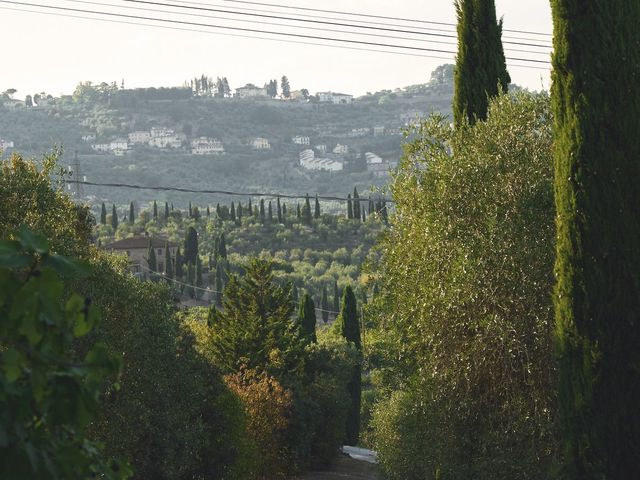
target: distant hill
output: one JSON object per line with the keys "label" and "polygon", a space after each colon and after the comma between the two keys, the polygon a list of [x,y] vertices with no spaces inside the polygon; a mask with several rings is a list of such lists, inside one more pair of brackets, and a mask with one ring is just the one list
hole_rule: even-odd
{"label": "distant hill", "polygon": [[[366,170],[363,153],[372,152],[392,164],[401,156],[402,129],[416,117],[435,112],[450,114],[453,91],[453,66],[443,65],[434,71],[429,83],[361,96],[348,105],[321,104],[314,96],[308,101],[293,101],[265,98],[218,98],[211,96],[195,96],[190,88],[120,90],[114,85],[80,83],[74,95],[50,100],[46,106],[30,107],[0,104],[0,139],[14,142],[15,149],[29,155],[39,155],[56,145],[65,148],[64,163],[69,164],[77,150],[82,172],[89,181],[133,183],[155,186],[170,185],[190,188],[297,193],[343,194],[357,185],[361,191],[384,184],[389,180]],[[154,126],[173,130],[182,142],[181,147],[166,150],[143,145],[135,145],[126,153],[96,153],[91,145],[107,143],[135,131],[150,131]],[[298,164],[300,150],[323,144],[330,151],[338,144],[347,145],[349,152],[340,154],[345,163],[345,171],[329,173],[303,170]],[[94,202],[105,200],[111,202],[148,201],[151,197],[175,202],[192,201],[213,203],[227,199],[111,189],[92,188],[84,189]],[[224,145],[225,155],[191,155],[190,141],[198,136],[219,139]],[[255,137],[267,138],[271,150],[257,151],[250,144]],[[309,146],[292,143],[294,136],[309,137]]]}

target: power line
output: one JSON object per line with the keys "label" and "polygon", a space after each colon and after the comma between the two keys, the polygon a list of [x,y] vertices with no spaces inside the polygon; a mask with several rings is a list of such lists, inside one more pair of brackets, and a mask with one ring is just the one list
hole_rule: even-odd
{"label": "power line", "polygon": [[[7,0],[0,0],[1,3],[49,9],[60,11],[68,11],[89,14],[102,15],[119,18],[153,21],[191,26],[213,28],[236,31],[274,35],[315,40],[340,42],[344,43],[378,47],[407,49],[413,51],[441,53],[444,54],[455,55],[455,52],[438,49],[366,41],[309,35],[297,33],[285,32],[276,32],[265,30],[217,25],[180,20],[132,15],[120,13],[97,11],[58,6],[54,6]],[[549,61],[523,58],[506,57],[508,60],[528,62],[548,65]],[[151,2],[138,2],[141,3],[153,3]]]}
{"label": "power line", "polygon": [[[399,29],[384,27],[377,27],[347,23],[329,21],[305,19],[292,17],[287,17],[280,15],[271,15],[254,13],[240,12],[230,10],[200,6],[192,6],[181,4],[173,4],[159,1],[143,0],[122,0],[125,2],[185,9],[203,11],[232,14],[246,16],[255,16],[272,19],[312,23],[317,23],[335,26],[366,29],[418,35],[434,36],[448,38],[453,38],[457,39],[457,35],[438,33],[419,32],[412,30]],[[509,41],[505,41],[502,43],[544,48],[550,47],[546,45]]]}
{"label": "power line", "polygon": [[[281,4],[264,3],[245,0],[222,0],[229,3],[247,4],[273,7],[303,11],[309,11],[334,14],[363,17],[381,19],[401,21],[427,24],[431,24],[457,27],[454,23],[432,21],[394,17],[342,11],[328,10],[305,7],[283,5]],[[548,33],[509,29],[504,29],[503,31],[533,35],[544,36],[552,36]]]}
{"label": "power line", "polygon": [[[457,42],[444,41],[427,38],[413,38],[404,36],[390,35],[386,35],[381,33],[359,32],[344,30],[339,30],[328,28],[302,26],[248,19],[241,19],[200,14],[192,13],[186,13],[180,12],[180,16],[214,19],[237,22],[242,22],[281,27],[295,28],[299,29],[303,28],[309,30],[372,37],[385,38],[397,40],[404,40],[414,42],[419,42],[457,46]],[[175,12],[137,6],[119,6],[116,8],[138,11],[173,14]],[[113,5],[106,3],[84,0],[65,0],[65,2],[93,5],[93,6],[114,7]],[[509,47],[505,47],[505,51],[509,51],[542,55],[547,55],[551,52],[546,51],[528,50]]]}
{"label": "power line", "polygon": [[[237,34],[187,28],[177,27],[139,22],[109,19],[62,13],[33,10],[0,6],[0,10],[29,13],[67,18],[96,21],[106,23],[118,24],[147,27],[177,31],[199,33],[222,36],[272,41],[282,43],[317,46],[340,49],[397,55],[445,60],[453,60],[453,57],[447,57],[414,53],[409,52],[393,51],[343,45],[330,44],[275,38],[252,35]],[[524,68],[546,70],[546,68],[533,66],[521,66],[510,64],[509,65]]]}
{"label": "power line", "polygon": [[[419,30],[445,32],[451,34],[456,34],[456,28],[455,24],[445,24],[451,26],[446,29],[440,28],[416,26],[412,25],[403,25],[385,22],[386,23],[363,20],[357,20],[334,17],[330,17],[314,15],[307,15],[297,13],[298,18],[303,17],[324,20],[348,21],[368,24],[371,25],[380,25],[386,27],[410,28]],[[208,7],[229,8],[224,6],[214,4],[191,1],[165,0],[163,1],[169,1],[177,7],[184,4]],[[285,12],[278,11],[241,7],[231,7],[237,10],[243,10],[251,12],[268,13],[277,15],[281,15]],[[545,40],[511,36],[506,35],[501,38],[508,39],[534,41],[547,41]],[[395,17],[381,17],[393,20]],[[412,31],[416,34],[420,34],[421,32]],[[441,22],[430,22],[436,24],[440,24]],[[427,21],[422,22],[427,24],[431,23]],[[548,49],[552,46],[548,44]],[[288,7],[279,7],[282,8],[290,8]]]}
{"label": "power line", "polygon": [[[64,180],[65,183],[91,186],[115,188],[124,188],[142,190],[167,191],[185,193],[208,194],[250,197],[284,198],[293,199],[305,199],[308,195],[264,192],[242,192],[219,190],[206,190],[177,187],[155,186],[145,186],[133,184],[115,183],[101,183],[84,181],[80,182],[73,180]],[[309,199],[315,199],[316,197],[320,200],[344,202],[355,199],[335,196],[317,195],[309,195]],[[393,200],[382,197],[374,200],[394,204]],[[360,203],[369,203],[369,198],[359,197]]]}

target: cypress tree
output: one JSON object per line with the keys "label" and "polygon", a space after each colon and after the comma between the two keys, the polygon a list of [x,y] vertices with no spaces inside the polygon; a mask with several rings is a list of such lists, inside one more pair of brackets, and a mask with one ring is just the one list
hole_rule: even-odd
{"label": "cypress tree", "polygon": [[273,223],[273,216],[272,203],[270,200],[268,203],[268,219],[269,223]]}
{"label": "cypress tree", "polygon": [[315,305],[311,297],[305,293],[300,302],[298,318],[299,325],[303,336],[309,341],[314,343],[317,341],[316,336],[316,322]]}
{"label": "cypress tree", "polygon": [[172,202],[171,205],[171,211],[174,211],[174,206]]}
{"label": "cypress tree", "polygon": [[200,213],[199,208],[198,206],[193,206],[192,211],[192,216],[195,220],[199,220],[201,217]]}
{"label": "cypress tree", "polygon": [[340,298],[341,298],[339,289],[337,281],[334,281],[333,303],[333,310],[337,316],[338,312],[339,314],[340,308]]}
{"label": "cypress tree", "polygon": [[189,202],[188,207],[188,217],[191,218],[192,218],[192,206],[191,202]]}
{"label": "cypress tree", "polygon": [[258,206],[254,206],[253,215],[256,218],[258,218],[259,214],[259,211]]}
{"label": "cypress tree", "polygon": [[155,250],[152,245],[152,241],[149,241],[147,256],[148,269],[151,271],[150,273],[150,279],[154,279],[155,275],[152,272],[157,272],[157,261],[156,257]]}
{"label": "cypress tree", "polygon": [[231,219],[235,224],[236,220],[236,211],[235,206],[233,201],[231,204],[230,215]]}
{"label": "cypress tree", "polygon": [[354,187],[353,200],[353,218],[356,219],[360,220],[361,218],[361,211],[360,206],[359,195],[356,187]]}
{"label": "cypress tree", "polygon": [[248,214],[250,217],[253,213],[253,210],[251,198],[250,197],[248,204]]}
{"label": "cypress tree", "polygon": [[180,281],[183,279],[183,275],[184,261],[183,257],[181,253],[179,245],[176,250],[175,261],[175,278]]}
{"label": "cypress tree", "polygon": [[207,218],[210,218],[211,214],[210,208],[208,204],[207,206],[206,210],[206,214]]}
{"label": "cypress tree", "polygon": [[298,202],[296,205],[296,213],[297,219],[301,219],[301,212],[300,205]]}
{"label": "cypress tree", "polygon": [[218,219],[221,219],[222,216],[221,211],[220,205],[221,204],[217,203],[216,208],[216,215]]}
{"label": "cypress tree", "polygon": [[354,217],[353,206],[351,196],[351,194],[348,194],[347,205],[347,218],[349,219],[353,219]]}
{"label": "cypress tree", "polygon": [[104,202],[102,202],[101,211],[100,222],[102,225],[106,225],[107,216],[106,207]]}
{"label": "cypress tree", "polygon": [[[351,286],[347,286],[344,290],[342,300],[341,311],[335,325],[339,333],[348,341],[354,343],[357,349],[361,351],[361,343],[360,326],[357,311],[357,303],[355,295]],[[350,445],[356,445],[359,437],[360,421],[361,393],[361,365],[359,362],[354,368],[352,378],[348,386],[348,390],[351,398],[351,404],[347,419],[345,444]]]}
{"label": "cypress tree", "polygon": [[261,223],[264,224],[266,220],[265,213],[264,199],[260,199],[260,204],[259,202],[260,207],[259,214]]}
{"label": "cypress tree", "polygon": [[195,270],[195,286],[199,288],[195,290],[195,296],[198,300],[202,298],[203,290],[201,290],[203,284],[202,269],[202,262],[199,256],[196,261]]}
{"label": "cypress tree", "polygon": [[321,299],[322,319],[325,324],[328,322],[329,314],[329,308],[330,308],[328,300],[327,291],[326,285],[323,285],[322,295]]}
{"label": "cypress tree", "polygon": [[153,206],[153,219],[156,220],[158,219],[158,210],[157,203],[154,199]]}
{"label": "cypress tree", "polygon": [[135,219],[135,215],[134,206],[133,202],[130,202],[129,215],[129,223],[132,224],[134,223]]}
{"label": "cypress tree", "polygon": [[114,231],[118,228],[118,217],[116,208],[115,204],[113,204],[112,209],[112,215],[111,224]]}
{"label": "cypress tree", "polygon": [[198,257],[198,236],[196,231],[193,227],[189,227],[186,233],[185,243],[184,250],[184,262],[188,264],[195,264]]}
{"label": "cypress tree", "polygon": [[637,184],[640,177],[640,115],[640,1],[610,0],[603,2],[580,2],[576,0],[551,0],[554,23],[554,41],[552,94],[555,126],[555,180],[557,231],[555,309],[559,356],[559,393],[561,437],[564,449],[563,479],[623,479],[640,478],[640,225],[640,190]]}
{"label": "cypress tree", "polygon": [[282,209],[280,199],[278,196],[277,200],[277,204],[276,209],[277,207],[277,213],[278,223],[282,223],[283,221]]}
{"label": "cypress tree", "polygon": [[243,208],[240,202],[238,203],[237,216],[237,220],[236,224],[239,226],[241,226],[242,222],[243,210]]}
{"label": "cypress tree", "polygon": [[317,195],[316,194],[315,201],[314,218],[317,219],[319,219],[321,215],[321,212],[319,200]]}
{"label": "cypress tree", "polygon": [[169,244],[167,242],[165,245],[165,274],[167,278],[172,279],[173,279],[174,275],[173,268],[173,261],[171,257]]}
{"label": "cypress tree", "polygon": [[227,257],[226,240],[225,235],[226,234],[222,233],[219,239],[218,246],[218,257],[222,259],[226,259]]}
{"label": "cypress tree", "polygon": [[312,215],[311,211],[310,200],[308,195],[307,193],[305,200],[305,204],[302,210],[302,215],[303,223],[308,224],[306,225],[311,225],[312,221]]}
{"label": "cypress tree", "polygon": [[494,0],[455,0],[458,22],[457,30],[458,40],[458,49],[454,79],[455,94],[453,104],[454,122],[457,127],[467,120],[471,124],[475,123],[476,119],[485,120],[487,115],[488,99],[497,95],[500,89],[506,92],[510,79],[506,66],[506,61],[501,38],[502,34],[502,20],[497,21]]}
{"label": "cypress tree", "polygon": [[195,282],[195,269],[193,263],[187,263],[187,282],[188,286],[186,287],[186,291],[187,295],[191,298],[195,298],[195,290],[193,286]]}
{"label": "cypress tree", "polygon": [[283,221],[286,218],[287,214],[287,210],[286,203],[283,203],[282,208],[282,213]]}
{"label": "cypress tree", "polygon": [[169,207],[168,202],[165,202],[164,217],[165,220],[168,220],[169,216]]}

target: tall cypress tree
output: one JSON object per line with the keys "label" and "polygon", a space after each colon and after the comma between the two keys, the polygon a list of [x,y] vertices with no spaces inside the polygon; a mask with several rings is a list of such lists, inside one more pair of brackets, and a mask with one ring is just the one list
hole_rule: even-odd
{"label": "tall cypress tree", "polygon": [[107,215],[106,207],[104,202],[102,202],[101,211],[100,222],[102,225],[106,225]]}
{"label": "tall cypress tree", "polygon": [[494,0],[456,0],[455,5],[458,18],[458,49],[454,79],[455,94],[453,103],[454,123],[459,127],[466,119],[471,125],[477,120],[486,120],[488,107],[488,98],[496,96],[500,87],[505,93],[511,80],[508,72],[501,38],[502,34],[502,20],[497,20]]}
{"label": "tall cypress tree", "polygon": [[226,238],[224,233],[222,233],[219,239],[217,247],[218,249],[218,258],[224,259],[228,258],[227,257]]}
{"label": "tall cypress tree", "polygon": [[112,206],[112,215],[111,224],[114,231],[118,228],[118,217],[116,207],[114,203]]}
{"label": "tall cypress tree", "polygon": [[165,274],[167,278],[172,279],[174,278],[173,259],[171,258],[170,247],[167,242],[165,245]]}
{"label": "tall cypress tree", "polygon": [[156,220],[158,219],[158,209],[156,200],[154,200],[153,205],[153,219]]}
{"label": "tall cypress tree", "polygon": [[283,203],[282,206],[282,212],[283,222],[286,217],[287,215],[287,208],[286,203]]}
{"label": "tall cypress tree", "polygon": [[[354,343],[357,349],[361,351],[361,339],[360,326],[357,311],[357,303],[355,295],[351,286],[347,286],[344,290],[342,298],[341,311],[339,316],[335,323],[335,327],[340,334],[348,341]],[[361,365],[359,362],[354,368],[352,378],[348,386],[349,393],[351,398],[351,406],[347,418],[345,443],[348,445],[355,445],[358,443],[360,424],[361,390]]]}
{"label": "tall cypress tree", "polygon": [[193,264],[189,263],[187,265],[187,282],[188,286],[186,287],[186,291],[187,295],[191,298],[195,298],[195,289],[192,287],[195,283],[195,269]]}
{"label": "tall cypress tree", "polygon": [[270,200],[268,203],[268,219],[269,223],[273,223],[273,216],[272,203]]}
{"label": "tall cypress tree", "polygon": [[283,220],[281,202],[280,204],[280,199],[278,196],[277,201],[277,213],[278,223],[282,223]]}
{"label": "tall cypress tree", "polygon": [[243,208],[241,203],[239,201],[237,211],[237,219],[236,223],[239,227],[242,224]]}
{"label": "tall cypress tree", "polygon": [[308,224],[306,225],[311,225],[312,221],[312,215],[311,211],[310,200],[308,195],[307,193],[305,200],[305,205],[303,206],[302,213],[302,217],[303,223]]}
{"label": "tall cypress tree", "polygon": [[231,219],[235,224],[236,220],[236,211],[234,202],[232,202],[231,204],[230,215]]}
{"label": "tall cypress tree", "polygon": [[135,219],[135,213],[134,206],[133,202],[130,202],[129,215],[129,223],[132,224],[134,223]]}
{"label": "tall cypress tree", "polygon": [[164,217],[165,220],[168,220],[169,216],[169,207],[168,202],[165,202]]}
{"label": "tall cypress tree", "polygon": [[333,311],[337,313],[334,313],[337,315],[340,310],[340,299],[341,297],[340,292],[337,281],[334,281],[333,303]]}
{"label": "tall cypress tree", "polygon": [[309,341],[314,343],[317,341],[316,336],[316,324],[315,305],[311,297],[305,293],[300,302],[298,320],[302,333]]}
{"label": "tall cypress tree", "polygon": [[248,204],[248,214],[250,217],[253,213],[253,210],[251,198],[250,197]]}
{"label": "tall cypress tree", "polygon": [[189,202],[188,207],[188,217],[191,218],[192,218],[192,206],[191,202]]}
{"label": "tall cypress tree", "polygon": [[260,213],[260,220],[262,224],[264,224],[266,220],[265,210],[264,199],[261,199],[259,204],[260,206],[259,215]]}
{"label": "tall cypress tree", "polygon": [[322,314],[321,312],[323,322],[326,323],[328,322],[329,314],[329,308],[330,308],[328,300],[326,284],[323,287],[321,300],[321,304]]}
{"label": "tall cypress tree", "polygon": [[552,92],[555,123],[555,183],[557,219],[557,241],[555,305],[560,364],[560,421],[565,460],[564,479],[623,479],[640,478],[640,258],[640,190],[637,184],[640,177],[640,47],[640,2],[625,0],[582,2],[575,0],[551,0],[554,23],[553,85]]}
{"label": "tall cypress tree", "polygon": [[149,243],[147,255],[147,259],[148,269],[151,271],[150,273],[150,277],[152,280],[155,276],[151,272],[157,272],[157,261],[156,257],[155,250],[152,245],[152,241],[149,241]]}
{"label": "tall cypress tree", "polygon": [[347,205],[347,218],[349,219],[353,219],[354,217],[353,206],[351,196],[351,194],[348,194]]}
{"label": "tall cypress tree", "polygon": [[353,198],[353,216],[352,218],[360,220],[361,216],[360,210],[360,206],[359,195],[356,187],[354,187]]}
{"label": "tall cypress tree", "polygon": [[210,206],[208,205],[207,204],[206,210],[206,214],[207,218],[210,218],[211,214]]}
{"label": "tall cypress tree", "polygon": [[198,236],[196,231],[193,227],[189,227],[186,233],[185,243],[184,250],[184,262],[188,264],[195,264],[198,257],[199,248],[198,247]]}
{"label": "tall cypress tree", "polygon": [[297,219],[301,219],[301,210],[300,205],[298,202],[296,205],[296,213]]}

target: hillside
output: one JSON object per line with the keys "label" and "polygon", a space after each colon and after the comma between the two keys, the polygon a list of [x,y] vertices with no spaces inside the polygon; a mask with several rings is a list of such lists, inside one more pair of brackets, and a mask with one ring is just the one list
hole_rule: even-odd
{"label": "hillside", "polygon": [[[0,138],[13,142],[17,151],[37,156],[57,145],[64,148],[63,164],[71,165],[77,151],[82,175],[90,182],[130,183],[151,186],[177,186],[189,188],[298,193],[340,194],[357,186],[361,192],[386,185],[389,176],[367,170],[363,153],[373,152],[392,168],[401,154],[402,129],[417,117],[435,111],[449,114],[453,88],[450,68],[442,66],[435,71],[429,83],[362,96],[345,105],[322,103],[314,96],[308,101],[289,101],[267,98],[217,98],[213,96],[197,96],[189,89],[160,89],[118,90],[116,86],[80,84],[73,95],[49,100],[48,104],[35,107],[0,106]],[[223,197],[172,194],[166,197],[141,190],[105,189],[85,187],[85,198],[95,205],[102,200],[124,205],[130,201],[145,202],[152,198],[185,204],[189,201],[212,204],[231,199]],[[137,131],[148,131],[154,127],[175,132],[179,144],[173,148],[154,148],[148,145],[130,145],[126,152],[96,153],[94,144],[104,144]],[[348,147],[338,157],[345,170],[336,172],[306,170],[300,167],[299,154],[303,149],[325,146],[329,152],[338,144]],[[220,140],[224,146],[224,155],[191,155],[190,141],[200,137]],[[250,144],[256,137],[268,139],[270,149],[257,150]],[[291,142],[294,136],[308,137],[309,145],[301,145]]]}

